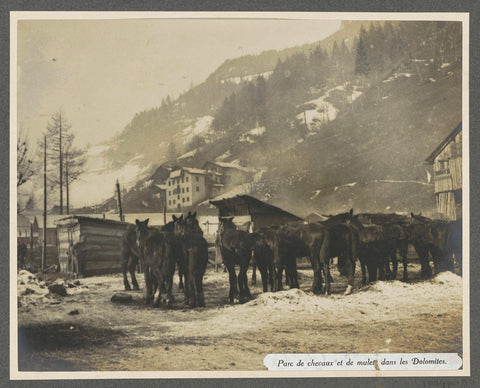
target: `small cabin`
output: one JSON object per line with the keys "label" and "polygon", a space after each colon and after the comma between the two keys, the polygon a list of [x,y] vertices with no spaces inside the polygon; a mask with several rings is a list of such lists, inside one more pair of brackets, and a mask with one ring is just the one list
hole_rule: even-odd
{"label": "small cabin", "polygon": [[436,202],[436,210],[445,220],[456,220],[462,218],[462,123],[460,123],[436,148],[425,161],[425,164],[433,165],[435,194]]}
{"label": "small cabin", "polygon": [[302,220],[301,218],[275,206],[268,204],[253,197],[248,195],[236,195],[238,196],[215,201],[210,201],[210,203],[217,207],[219,212],[219,217],[228,217],[233,216],[235,224],[240,225],[248,222],[252,222],[252,231],[255,232],[264,227],[268,227],[274,225],[278,225]]}
{"label": "small cabin", "polygon": [[72,245],[81,240],[85,242],[85,260],[83,264],[83,272],[76,275],[85,276],[83,277],[122,272],[122,237],[131,224],[114,220],[74,215],[56,221],[58,240],[58,252],[60,271],[64,273],[72,273],[73,271],[68,259],[70,245]]}

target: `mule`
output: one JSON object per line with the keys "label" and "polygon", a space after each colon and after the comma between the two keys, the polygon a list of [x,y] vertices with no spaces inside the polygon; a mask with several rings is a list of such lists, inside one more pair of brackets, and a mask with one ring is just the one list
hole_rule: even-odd
{"label": "mule", "polygon": [[[167,307],[171,307],[173,303],[172,290],[173,280],[173,276],[175,269],[174,244],[172,233],[149,228],[148,219],[145,221],[136,220],[136,244],[140,253],[140,257],[144,271],[145,283],[145,288],[144,292],[146,304],[151,304],[155,307],[159,306],[161,302],[161,296],[162,290],[158,285],[164,284],[166,289],[166,303]],[[158,290],[158,295],[155,299],[155,297]]]}
{"label": "mule", "polygon": [[409,239],[413,244],[417,253],[419,256],[422,269],[421,274],[422,278],[427,278],[432,276],[432,270],[429,261],[429,255],[431,255],[433,260],[435,274],[444,271],[453,271],[453,258],[448,256],[447,251],[447,237],[449,226],[449,222],[442,220],[435,220],[411,213],[411,221],[408,229]]}
{"label": "mule", "polygon": [[[268,292],[268,286],[270,283],[270,290],[274,291],[275,286],[274,281],[275,272],[274,261],[274,235],[275,231],[271,228],[262,228],[257,234],[253,255],[252,263],[253,267],[253,275],[255,275],[257,265],[260,272],[262,281],[263,292]],[[252,275],[252,282],[254,278]]]}
{"label": "mule", "polygon": [[[136,241],[136,231],[135,226],[131,225],[123,235],[121,240],[122,254],[122,268],[124,287],[126,291],[132,290],[132,287],[131,287],[127,277],[127,272],[130,273],[132,285],[134,290],[138,290],[139,288],[135,273],[137,267],[140,259],[140,253],[137,246]],[[148,218],[146,221],[148,226]]]}
{"label": "mule", "polygon": [[[217,242],[221,251],[223,262],[229,273],[229,280],[230,288],[228,298],[230,303],[234,303],[235,299],[238,299],[241,304],[251,299],[251,297],[246,274],[255,245],[257,240],[255,236],[247,232],[238,230],[233,221],[233,217],[220,218],[219,230]],[[235,267],[236,264],[241,267],[237,278]]]}
{"label": "mule", "polygon": [[175,228],[174,232],[175,236],[181,244],[183,263],[182,265],[185,276],[185,301],[192,307],[205,307],[205,302],[203,288],[203,277],[205,273],[208,262],[208,245],[206,241],[203,237],[203,232],[200,227],[196,218],[196,213],[191,214],[190,211],[187,217],[174,218],[174,224]]}
{"label": "mule", "polygon": [[[402,260],[403,268],[403,281],[408,281],[408,267],[407,263],[408,241],[407,228],[409,221],[407,217],[393,213],[388,214],[378,213],[360,213],[353,218],[361,224],[360,229],[363,227],[371,227],[378,226],[382,229],[381,234],[376,241],[377,248],[384,257],[385,261],[384,266],[387,279],[396,279],[398,270],[397,250]],[[393,263],[391,272],[389,262]]]}

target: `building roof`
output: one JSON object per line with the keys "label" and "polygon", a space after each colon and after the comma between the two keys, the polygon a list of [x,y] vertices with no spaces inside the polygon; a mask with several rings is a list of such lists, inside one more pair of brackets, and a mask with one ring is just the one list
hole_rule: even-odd
{"label": "building roof", "polygon": [[241,166],[237,164],[226,162],[219,162],[216,161],[212,162],[206,162],[205,165],[206,166],[210,164],[215,165],[219,167],[227,169],[227,168],[234,169],[245,172],[251,172],[251,170],[245,167]]}
{"label": "building roof", "polygon": [[425,164],[433,164],[435,159],[445,148],[462,130],[462,122],[460,122],[456,128],[452,130],[450,134],[446,137],[424,161]]}
{"label": "building roof", "polygon": [[272,205],[266,203],[254,197],[247,195],[237,195],[237,196],[215,201],[210,201],[211,204],[218,207],[233,207],[236,205],[243,205],[241,204],[254,205],[264,209],[266,213],[272,213],[281,214],[286,216],[298,220],[302,219],[282,209]]}
{"label": "building roof", "polygon": [[193,175],[207,175],[208,173],[208,171],[200,169],[187,167],[183,167],[177,170],[171,171],[169,178],[176,178],[181,176],[183,172],[184,171],[189,173]]}
{"label": "building roof", "polygon": [[128,225],[128,223],[101,217],[82,216],[78,215],[72,215],[67,217],[62,218],[55,221],[55,225],[67,225],[77,221],[80,222],[85,222],[85,221],[103,225],[109,225],[124,226]]}

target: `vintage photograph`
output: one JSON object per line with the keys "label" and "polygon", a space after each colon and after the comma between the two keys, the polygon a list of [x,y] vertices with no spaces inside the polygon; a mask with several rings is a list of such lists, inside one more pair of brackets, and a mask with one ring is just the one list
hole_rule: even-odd
{"label": "vintage photograph", "polygon": [[[115,378],[115,372],[186,372],[236,373],[244,371],[275,377],[267,363],[270,354],[369,354],[370,377],[386,368],[398,376],[428,365],[439,374],[462,375],[469,373],[468,278],[468,135],[468,40],[467,14],[434,14],[411,18],[390,14],[297,14],[65,13],[15,12],[11,14],[12,155],[16,155],[16,187],[10,182],[13,199],[11,246],[11,378],[54,378],[56,372],[104,372]],[[407,365],[381,363],[389,354],[432,354]],[[312,361],[310,375],[342,374],[325,361]],[[442,369],[442,354],[449,353],[461,360],[454,370]],[[286,357],[274,366],[289,366]]]}

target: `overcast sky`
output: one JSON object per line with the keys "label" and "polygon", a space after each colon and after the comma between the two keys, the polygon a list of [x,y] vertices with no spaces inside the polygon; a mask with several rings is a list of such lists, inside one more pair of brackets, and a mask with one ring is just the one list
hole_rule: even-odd
{"label": "overcast sky", "polygon": [[30,132],[30,137],[36,138],[40,136],[50,116],[61,107],[76,133],[77,145],[96,144],[111,137],[125,127],[136,112],[160,105],[161,100],[169,94],[176,97],[193,83],[199,84],[225,60],[247,54],[256,54],[268,49],[280,49],[320,40],[331,34],[339,28],[340,21],[300,20],[221,20],[217,19],[191,20],[140,19],[136,20],[28,21],[18,21],[18,125]]}

